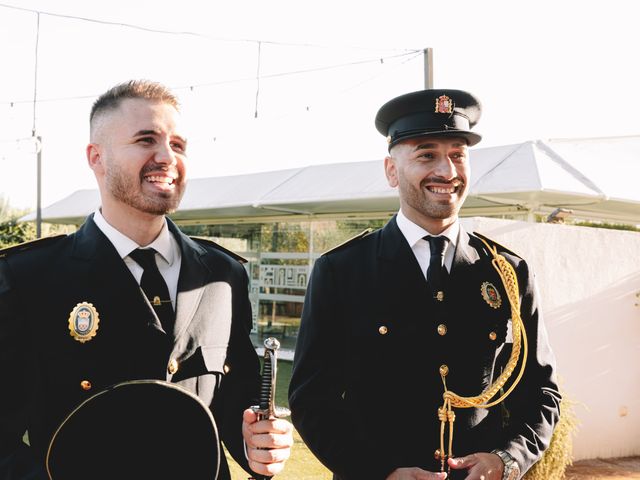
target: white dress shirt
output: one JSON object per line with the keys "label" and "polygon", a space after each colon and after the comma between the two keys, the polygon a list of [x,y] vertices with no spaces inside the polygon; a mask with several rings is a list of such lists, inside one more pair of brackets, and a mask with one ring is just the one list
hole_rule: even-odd
{"label": "white dress shirt", "polygon": [[[400,209],[397,215],[396,219],[398,227],[410,246],[418,262],[423,273],[426,277],[430,259],[430,249],[429,242],[422,238],[428,235],[433,235],[407,218]],[[444,265],[448,272],[451,270],[460,227],[459,221],[457,219],[452,225],[440,234],[434,236],[445,236],[448,240],[445,245],[444,260]]]}
{"label": "white dress shirt", "polygon": [[159,270],[167,285],[174,310],[175,312],[179,273],[181,264],[181,252],[177,241],[169,231],[166,220],[160,233],[153,242],[142,247],[109,224],[98,209],[95,213],[93,219],[96,225],[113,245],[138,283],[140,284],[143,272],[143,268],[128,255],[137,248],[152,248],[156,250],[155,260]]}

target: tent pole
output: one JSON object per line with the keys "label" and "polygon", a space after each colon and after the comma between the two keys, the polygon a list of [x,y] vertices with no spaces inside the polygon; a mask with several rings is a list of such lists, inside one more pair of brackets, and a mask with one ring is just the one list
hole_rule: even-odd
{"label": "tent pole", "polygon": [[424,68],[424,89],[433,89],[433,48],[423,48]]}

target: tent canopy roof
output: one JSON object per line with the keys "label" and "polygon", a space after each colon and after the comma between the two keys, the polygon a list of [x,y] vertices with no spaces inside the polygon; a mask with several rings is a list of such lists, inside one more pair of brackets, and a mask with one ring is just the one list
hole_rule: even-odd
{"label": "tent canopy roof", "polygon": [[[470,156],[472,176],[469,195],[461,211],[463,216],[494,216],[522,213],[547,214],[559,207],[571,209],[577,217],[595,220],[640,224],[640,193],[635,180],[640,177],[640,136],[595,139],[532,141],[511,145],[473,149]],[[387,185],[382,160],[316,165],[299,168],[232,176],[191,179],[180,207],[171,217],[179,223],[226,223],[323,216],[371,216],[394,213],[399,207],[398,192]],[[100,205],[98,190],[79,190],[42,210],[43,222],[79,224]],[[35,214],[29,214],[21,220],[35,220]]]}

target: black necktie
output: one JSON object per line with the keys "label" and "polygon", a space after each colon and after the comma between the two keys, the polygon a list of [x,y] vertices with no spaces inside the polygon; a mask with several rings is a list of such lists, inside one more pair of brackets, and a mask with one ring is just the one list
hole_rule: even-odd
{"label": "black necktie", "polygon": [[143,272],[140,285],[157,315],[162,325],[164,331],[169,334],[173,333],[174,313],[170,295],[165,281],[160,273],[155,260],[155,255],[156,251],[153,249],[136,249],[128,255],[143,268]]}
{"label": "black necktie", "polygon": [[434,297],[440,301],[443,299],[443,289],[444,269],[443,262],[446,243],[448,239],[444,236],[427,236],[423,238],[428,241],[430,246],[430,260],[427,272],[427,282],[431,289],[434,293]]}

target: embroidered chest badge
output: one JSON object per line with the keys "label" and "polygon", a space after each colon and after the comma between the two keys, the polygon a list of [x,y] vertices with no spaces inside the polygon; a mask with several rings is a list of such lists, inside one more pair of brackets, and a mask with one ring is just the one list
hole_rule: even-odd
{"label": "embroidered chest badge", "polygon": [[481,286],[481,291],[483,299],[487,302],[488,305],[497,310],[502,304],[502,299],[498,290],[492,283],[488,282],[483,282]]}
{"label": "embroidered chest badge", "polygon": [[95,337],[99,324],[99,315],[93,304],[86,302],[78,303],[71,313],[68,322],[68,326],[72,337],[79,342],[84,343]]}

